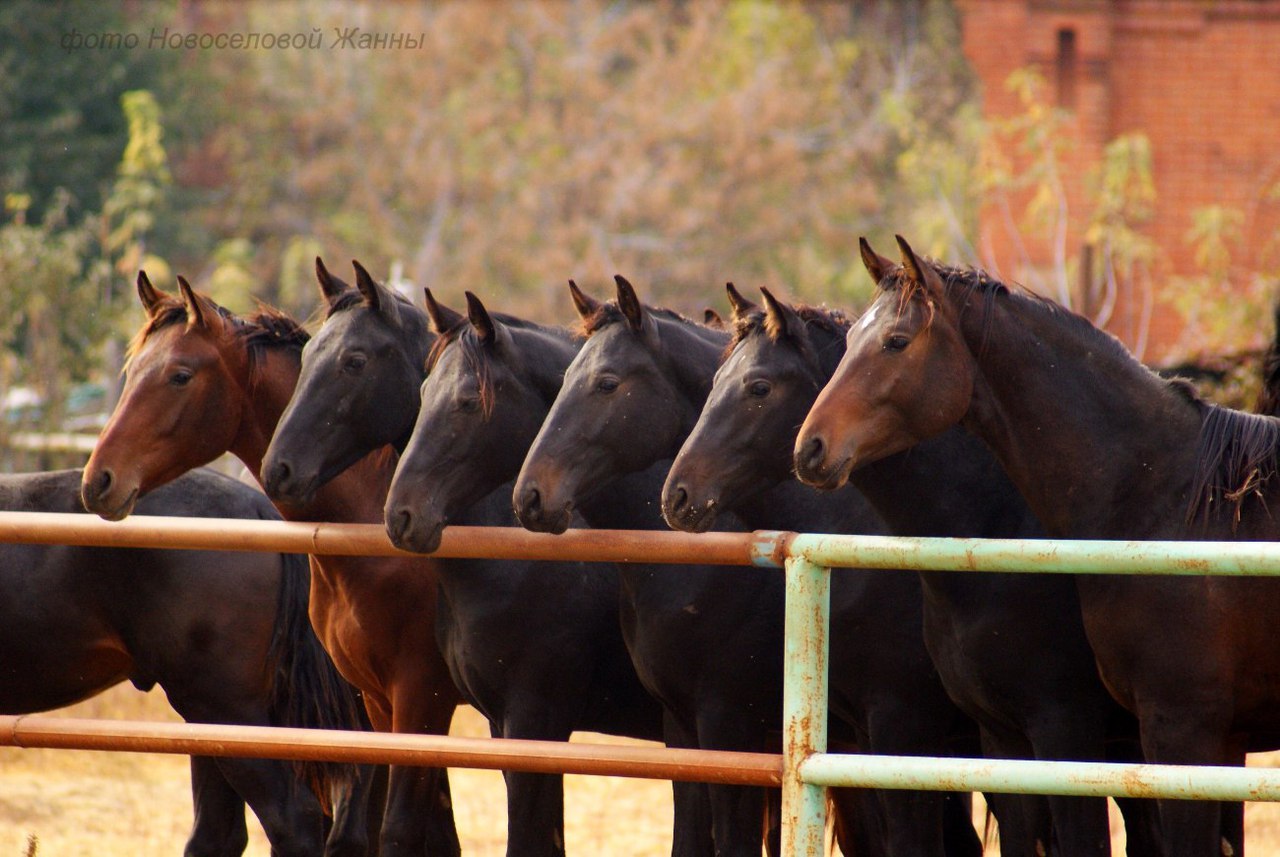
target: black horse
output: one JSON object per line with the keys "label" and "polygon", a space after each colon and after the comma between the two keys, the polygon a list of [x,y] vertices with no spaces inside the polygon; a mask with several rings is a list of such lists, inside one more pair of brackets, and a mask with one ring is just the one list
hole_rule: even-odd
{"label": "black horse", "polygon": [[[616,569],[575,563],[480,560],[438,560],[439,596],[435,636],[460,692],[488,719],[495,737],[565,740],[577,729],[654,739],[661,738],[660,706],[644,692],[632,667],[619,629]],[[285,501],[311,493],[374,448],[409,436],[417,414],[427,352],[436,338],[423,311],[377,284],[359,267],[355,289],[332,291],[328,319],[303,352],[302,373],[262,464],[268,491]],[[555,855],[564,852],[562,776],[508,771],[508,854]],[[481,497],[457,517],[460,524],[512,526],[509,486]]]}
{"label": "black horse", "polygon": [[[1067,576],[921,572],[925,643],[950,697],[982,727],[983,752],[990,757],[1131,760],[1138,757],[1136,721],[1109,697],[1099,678],[1085,637],[1074,580]],[[852,322],[844,313],[811,306],[793,306],[764,291],[763,306],[746,300],[729,286],[734,335],[701,418],[672,469],[664,493],[664,513],[678,529],[699,529],[717,508],[734,506],[792,477],[792,449],[800,423],[845,352],[845,339]],[[851,480],[897,535],[997,538],[1043,538],[1043,530],[985,445],[963,430],[957,429],[853,473]],[[1066,855],[1107,853],[1110,839],[1105,799],[989,796],[999,821],[1002,852],[1031,855],[1038,847]],[[1130,854],[1156,854],[1153,803],[1124,800]],[[836,501],[851,490],[848,486],[830,495]]]}
{"label": "black horse", "polygon": [[[574,288],[573,295],[589,339],[565,373],[564,384],[525,462],[513,500],[523,523],[534,530],[563,531],[569,508],[578,508],[589,521],[633,528],[659,527],[659,483],[699,415],[728,334],[640,304],[630,284],[619,276],[617,302],[599,303]],[[698,747],[761,751],[781,726],[783,578],[765,569],[681,568],[624,570],[633,657],[646,666],[657,691],[685,721]],[[842,730],[866,750],[896,754],[943,754],[977,749],[976,728],[949,703],[920,638],[920,586],[913,576],[842,570],[832,577],[832,731]],[[947,798],[937,793],[882,793],[887,853],[979,853],[980,846],[961,800],[954,801],[958,823],[947,828]],[[883,525],[866,504],[852,498],[835,504],[791,481],[777,486],[734,509],[749,527],[829,531],[883,532]],[[711,787],[717,850],[722,853],[757,853],[760,833],[748,822],[760,799],[739,787]]]}
{"label": "black horse", "polygon": [[[308,572],[304,558],[294,555],[179,550],[0,544],[0,711],[7,714],[38,712],[73,704],[126,680],[144,692],[159,684],[175,710],[188,722],[363,729],[359,703],[318,644],[307,618]],[[362,855],[368,853],[369,820],[367,788],[342,801],[330,840],[325,845],[325,810],[319,794],[348,792],[358,780],[350,766],[292,764],[273,760],[191,757],[195,819],[185,854],[239,856],[247,845],[244,805],[253,808],[276,855]],[[192,472],[140,501],[139,514],[248,519],[279,519],[265,496],[229,478],[208,470]],[[0,476],[0,510],[81,513],[79,470]]]}

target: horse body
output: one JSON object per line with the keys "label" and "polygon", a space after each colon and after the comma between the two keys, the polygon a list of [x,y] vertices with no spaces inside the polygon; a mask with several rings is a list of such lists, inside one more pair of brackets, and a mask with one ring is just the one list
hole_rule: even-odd
{"label": "horse body", "polygon": [[[1140,365],[1111,337],[1047,301],[1013,293],[978,272],[960,272],[920,261],[902,241],[904,263],[901,269],[863,249],[883,290],[867,323],[850,335],[848,356],[813,408],[797,441],[797,465],[814,479],[831,483],[852,468],[961,420],[986,441],[1052,536],[1068,538],[1137,539],[1275,539],[1279,528],[1267,508],[1276,498],[1275,465],[1280,422],[1205,405],[1182,384],[1165,382]],[[1280,667],[1269,631],[1280,608],[1280,586],[1270,579],[1078,576],[1077,581],[1085,628],[1105,686],[1139,719],[1144,756],[1156,764],[1242,764],[1246,750],[1272,747],[1280,717]],[[1171,855],[1217,854],[1222,823],[1217,803],[1160,801],[1165,852]],[[898,393],[925,385],[930,392],[908,403]]]}
{"label": "horse body", "polygon": [[[85,471],[83,493],[88,507],[117,514],[130,508],[128,498],[141,496],[178,474],[230,450],[261,480],[261,464],[273,430],[291,396],[299,371],[298,352],[307,336],[293,321],[267,311],[252,321],[236,318],[184,286],[182,300],[143,291],[150,319],[136,340],[121,401],[101,435]],[[459,697],[435,641],[431,619],[436,609],[435,562],[428,558],[311,557],[310,619],[341,674],[360,689],[370,720],[377,731],[446,734]],[[381,854],[457,853],[458,847],[445,773],[435,769],[392,766],[381,833]],[[382,497],[391,478],[394,458],[379,449],[301,503],[277,505],[287,519],[369,523],[380,519]]]}
{"label": "horse body", "polygon": [[[1074,580],[1056,575],[921,572],[924,642],[949,697],[982,728],[983,753],[994,757],[1084,760],[1110,758],[1131,758],[1137,751],[1137,722],[1114,702],[1099,681],[1080,615]],[[799,425],[844,354],[849,323],[841,313],[787,305],[766,292],[764,308],[746,301],[733,290],[735,341],[726,355],[701,418],[673,467],[663,494],[666,516],[682,529],[699,527],[705,510],[734,504],[792,476],[792,450]],[[957,429],[860,469],[830,498],[836,504],[856,486],[896,535],[1007,538],[1042,537],[1041,526],[984,445],[966,431]],[[1051,797],[1053,832],[1043,798],[991,795],[1004,854],[1028,854],[1055,842],[1058,854],[1107,853],[1109,833],[1105,800]],[[1131,854],[1153,850],[1150,809],[1124,801]]]}
{"label": "horse body", "polygon": [[[437,562],[441,599],[435,630],[452,675],[463,693],[488,719],[495,736],[565,741],[574,730],[597,730],[653,739],[660,736],[660,711],[636,680],[619,633],[617,587],[612,571],[578,563],[478,560]],[[269,488],[293,497],[306,493],[370,446],[409,438],[417,413],[427,350],[434,340],[423,313],[364,277],[358,282],[363,299],[351,293],[335,294],[331,315],[315,340],[316,348],[304,358],[303,377],[272,442],[265,466]],[[508,854],[558,854],[564,852],[562,776],[508,771]],[[512,525],[509,486],[500,493],[491,491],[455,514],[454,522],[476,525]],[[309,429],[321,417],[329,422],[319,437]],[[357,367],[359,380],[349,383],[342,371]],[[401,369],[414,366],[412,377]]]}
{"label": "horse body", "polygon": [[[554,528],[570,505],[595,525],[643,528],[660,526],[658,498],[662,477],[699,415],[727,335],[639,305],[629,284],[619,278],[618,304],[595,304],[574,293],[591,336],[566,373],[564,386],[526,460],[516,491],[516,506],[527,527]],[[764,569],[636,569],[623,571],[630,648],[650,687],[682,720],[700,747],[763,750],[781,728],[782,575]],[[833,728],[863,747],[906,753],[914,740],[939,724],[933,745],[925,739],[914,748],[939,752],[955,738],[956,715],[935,676],[924,693],[910,694],[902,672],[929,676],[933,672],[920,640],[919,585],[912,577],[839,572],[833,587]],[[882,525],[865,504],[830,504],[797,484],[784,484],[734,509],[748,526],[831,530],[844,525],[878,532]],[[889,841],[875,844],[891,853],[942,853],[941,797],[905,793],[888,797]],[[717,851],[752,854],[760,847],[747,819],[760,805],[732,787],[712,787]],[[971,823],[964,818],[967,839],[953,844],[957,853],[980,851]]]}
{"label": "horse body", "polygon": [[[126,679],[145,692],[159,683],[173,708],[189,722],[360,728],[355,699],[333,670],[305,620],[307,578],[299,557],[278,554],[11,544],[0,546],[0,615],[0,643],[5,681],[0,682],[0,712],[22,714],[73,704]],[[262,822],[275,854],[312,855],[322,850],[324,819],[318,800],[285,761],[191,758],[195,822],[185,853],[192,855],[240,855],[248,841],[243,808],[247,801]],[[261,494],[210,471],[191,473],[138,504],[140,514],[256,519],[277,517]],[[81,512],[78,470],[0,476],[0,507],[8,511]],[[363,853],[364,830],[345,830],[330,840],[326,854]]]}

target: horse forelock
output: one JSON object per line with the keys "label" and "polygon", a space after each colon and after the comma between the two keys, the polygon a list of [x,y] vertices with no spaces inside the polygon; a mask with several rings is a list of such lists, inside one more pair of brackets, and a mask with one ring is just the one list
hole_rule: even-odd
{"label": "horse forelock", "polygon": [[[724,362],[739,344],[753,335],[765,335],[776,344],[786,332],[762,306],[748,312],[735,316],[731,338],[721,355],[720,362]],[[829,334],[842,342],[852,323],[850,319],[842,310],[804,304],[799,304],[791,307],[805,324],[807,330],[814,328]],[[795,342],[803,358],[815,366],[820,363],[815,345],[811,336]]]}
{"label": "horse forelock", "polygon": [[[625,322],[626,318],[615,299],[599,304],[593,312],[581,320],[575,331],[583,337],[589,337],[600,330],[613,324]],[[688,318],[673,310],[660,307],[652,307],[645,305],[645,312],[655,319],[677,322],[696,327],[702,326],[700,323]]]}
{"label": "horse forelock", "polygon": [[1280,469],[1280,419],[1264,415],[1252,414],[1197,401],[1202,415],[1196,462],[1186,520],[1189,525],[1199,519],[1207,522],[1229,509],[1233,533],[1241,520],[1246,502],[1252,497],[1262,503],[1265,512],[1267,492]]}
{"label": "horse forelock", "polygon": [[[127,344],[122,372],[127,372],[130,365],[147,340],[158,331],[179,323],[186,323],[188,317],[186,306],[181,298],[168,294],[161,294],[157,303],[153,306],[146,323],[134,335]],[[214,314],[227,321],[236,321],[236,316],[228,310],[202,294],[193,293],[203,309]]]}

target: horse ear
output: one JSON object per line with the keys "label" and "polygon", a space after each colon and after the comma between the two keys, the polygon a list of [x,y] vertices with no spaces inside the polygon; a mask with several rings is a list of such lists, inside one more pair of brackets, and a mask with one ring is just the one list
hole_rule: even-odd
{"label": "horse ear", "polygon": [[430,288],[424,286],[425,305],[431,324],[432,330],[437,334],[442,335],[455,327],[464,320],[462,314],[437,302]]}
{"label": "horse ear", "polygon": [[797,312],[789,305],[779,301],[766,287],[760,287],[764,299],[766,318],[766,327],[776,339],[779,335],[784,334],[793,338],[800,336],[804,330],[804,323]]}
{"label": "horse ear", "polygon": [[637,296],[634,288],[630,282],[620,275],[615,275],[614,279],[617,287],[617,300],[619,308],[633,331],[638,333],[643,329],[645,321],[645,311]]}
{"label": "horse ear", "polygon": [[192,329],[206,326],[203,309],[191,286],[183,276],[178,275],[177,279],[181,296],[187,313],[187,329]]}
{"label": "horse ear", "polygon": [[732,309],[732,314],[735,319],[743,317],[757,308],[757,305],[744,297],[736,288],[732,282],[726,282],[726,290]]}
{"label": "horse ear", "polygon": [[902,254],[902,263],[908,275],[913,281],[922,286],[926,284],[925,272],[923,266],[910,246],[901,235],[895,235]]}
{"label": "horse ear", "polygon": [[154,316],[156,310],[163,299],[163,294],[153,286],[144,270],[139,270],[136,283],[138,296],[149,318]]}
{"label": "horse ear", "polygon": [[895,266],[892,261],[878,254],[873,250],[865,237],[860,237],[859,241],[861,257],[865,267],[877,286],[885,279]]}
{"label": "horse ear", "polygon": [[347,284],[332,275],[327,269],[318,255],[315,260],[315,269],[322,296],[328,305],[333,305],[339,297],[347,288]]}
{"label": "horse ear", "polygon": [[378,286],[366,269],[356,260],[351,260],[356,273],[356,287],[362,295],[365,305],[376,312],[381,309],[381,295]]}
{"label": "horse ear", "polygon": [[476,295],[469,291],[465,291],[467,303],[468,319],[483,345],[492,345],[498,340],[498,328],[483,304]]}
{"label": "horse ear", "polygon": [[704,310],[704,325],[710,327],[717,329],[725,329],[725,322],[723,318],[714,308],[706,307]]}
{"label": "horse ear", "polygon": [[595,314],[600,306],[600,302],[594,298],[587,295],[579,288],[574,280],[570,279],[568,282],[571,295],[576,310],[581,318],[585,320]]}

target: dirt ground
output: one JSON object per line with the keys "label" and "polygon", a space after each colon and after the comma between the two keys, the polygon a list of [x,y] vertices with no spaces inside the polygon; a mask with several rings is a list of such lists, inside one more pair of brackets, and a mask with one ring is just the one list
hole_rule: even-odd
{"label": "dirt ground", "polygon": [[[125,857],[175,857],[181,853],[192,819],[187,760],[180,756],[0,748],[0,857]],[[568,853],[652,857],[669,854],[671,813],[669,782],[571,776],[566,779],[566,842]],[[467,857],[499,857],[505,851],[505,806],[501,774],[492,771],[454,770],[450,772],[458,828]],[[159,691],[144,695],[126,686],[56,714],[79,717],[176,720]],[[1251,857],[1280,857],[1280,806],[1250,803],[1246,813],[1248,851]],[[487,736],[487,726],[473,710],[463,707],[453,721],[454,735]],[[269,846],[251,813],[249,857],[269,857]],[[1280,753],[1251,757],[1250,764],[1280,765]],[[1123,832],[1116,823],[1116,853],[1123,853]],[[591,742],[611,740],[603,736],[590,735]],[[987,853],[999,854],[993,842]]]}

